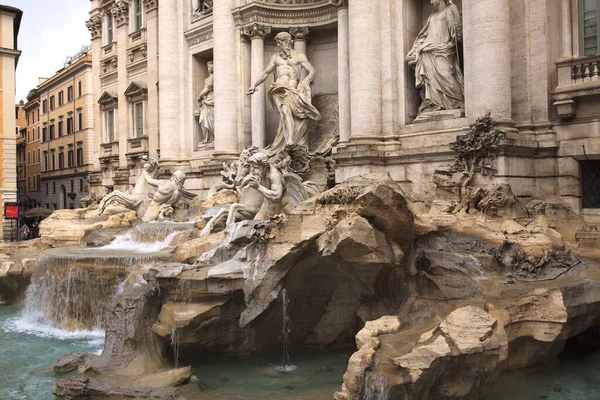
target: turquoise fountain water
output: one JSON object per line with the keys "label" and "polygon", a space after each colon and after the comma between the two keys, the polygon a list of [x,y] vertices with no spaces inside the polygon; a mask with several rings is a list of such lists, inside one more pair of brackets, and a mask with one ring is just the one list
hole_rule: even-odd
{"label": "turquoise fountain water", "polygon": [[42,325],[37,320],[21,315],[21,308],[16,306],[2,306],[0,310],[0,372],[0,400],[39,400],[56,399],[52,394],[53,383],[60,377],[53,372],[52,366],[63,354],[78,351],[98,353],[102,348],[104,340],[104,332],[100,330],[71,332],[64,331],[54,327]]}

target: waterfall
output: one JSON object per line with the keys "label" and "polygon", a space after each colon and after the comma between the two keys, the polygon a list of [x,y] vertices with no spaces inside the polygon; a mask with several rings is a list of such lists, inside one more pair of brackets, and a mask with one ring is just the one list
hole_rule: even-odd
{"label": "waterfall", "polygon": [[287,297],[287,293],[286,289],[282,289],[282,323],[283,357],[283,364],[275,369],[279,372],[294,372],[297,367],[291,364],[290,360],[289,349],[289,336],[291,332],[291,320],[288,314],[289,299]]}
{"label": "waterfall", "polygon": [[32,282],[27,289],[24,309],[22,313],[23,322],[29,326],[42,325],[48,328],[57,328],[71,332],[82,330],[100,330],[103,324],[105,306],[112,299],[127,276],[127,270],[142,265],[151,265],[156,262],[164,262],[170,259],[170,254],[142,255],[133,255],[120,252],[77,248],[75,249],[53,249],[42,252],[36,261]]}
{"label": "waterfall", "polygon": [[365,388],[365,400],[389,400],[389,387],[387,383],[387,379],[384,375],[375,373],[371,373],[367,373]]}
{"label": "waterfall", "polygon": [[174,367],[175,369],[179,368],[179,360],[180,348],[181,334],[181,330],[175,327],[173,329],[172,327],[171,340],[171,346],[173,353],[174,363]]}

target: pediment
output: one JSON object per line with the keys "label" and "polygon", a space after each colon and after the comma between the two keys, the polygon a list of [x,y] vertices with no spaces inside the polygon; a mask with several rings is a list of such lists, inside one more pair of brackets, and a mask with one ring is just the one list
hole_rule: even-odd
{"label": "pediment", "polygon": [[147,92],[148,90],[146,86],[142,84],[134,82],[131,82],[127,88],[124,93],[129,101],[131,101],[134,99],[145,99],[147,96]]}
{"label": "pediment", "polygon": [[118,100],[118,97],[114,94],[108,91],[104,91],[100,97],[98,101],[98,103],[105,106],[110,105],[117,104]]}

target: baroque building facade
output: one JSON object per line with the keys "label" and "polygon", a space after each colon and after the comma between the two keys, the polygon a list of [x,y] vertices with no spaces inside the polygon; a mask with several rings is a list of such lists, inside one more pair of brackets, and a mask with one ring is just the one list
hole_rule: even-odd
{"label": "baroque building facade", "polygon": [[[19,57],[21,53],[18,49],[17,41],[22,17],[22,11],[14,7],[0,5],[0,104],[1,108],[0,113],[0,205],[17,202],[17,172],[16,145],[18,134],[16,121],[15,102],[15,73]],[[2,240],[10,240],[16,237],[16,224],[4,219],[4,209],[0,214],[0,224],[2,228]]]}
{"label": "baroque building facade", "polygon": [[[590,221],[600,220],[600,48],[597,0],[431,0],[218,0],[93,0],[88,26],[92,34],[94,101],[95,132],[93,190],[98,197],[112,189],[127,190],[139,175],[141,155],[158,156],[163,170],[183,169],[188,175],[188,187],[204,197],[220,179],[221,166],[252,145],[264,147],[274,142],[281,114],[268,94],[272,76],[251,96],[246,93],[279,52],[275,38],[283,31],[292,35],[295,51],[305,55],[317,73],[310,83],[312,102],[322,117],[308,122],[310,152],[330,147],[335,183],[363,173],[388,172],[416,200],[429,207],[437,189],[431,179],[435,172],[451,164],[456,156],[450,147],[476,119],[490,113],[504,136],[497,149],[495,181],[510,184],[515,194],[525,200],[557,196]],[[206,115],[214,114],[213,129],[214,141],[206,140]],[[207,87],[213,92],[206,101]]]}

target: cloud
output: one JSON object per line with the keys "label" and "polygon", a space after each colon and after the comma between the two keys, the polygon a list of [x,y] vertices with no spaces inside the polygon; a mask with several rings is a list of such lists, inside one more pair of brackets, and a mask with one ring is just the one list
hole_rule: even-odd
{"label": "cloud", "polygon": [[22,52],[16,71],[16,101],[25,100],[28,92],[37,86],[39,77],[50,77],[63,67],[67,57],[76,53],[85,45],[90,45],[91,38],[84,21],[89,20],[90,2],[86,0],[2,0],[3,4],[18,7],[24,12],[18,38],[18,47]]}

